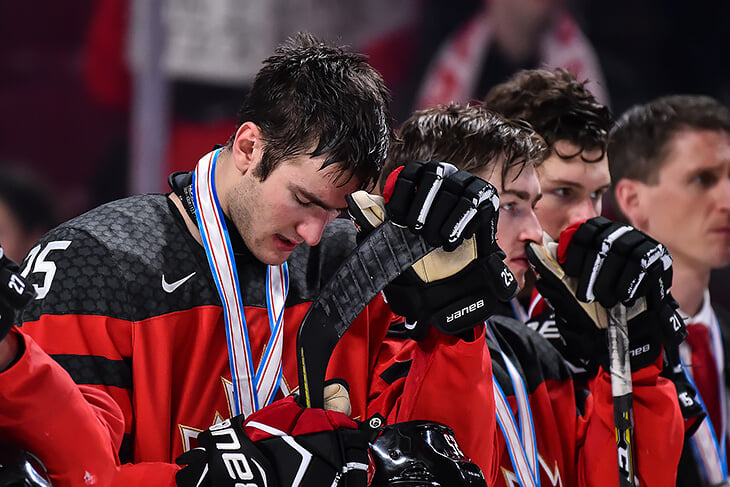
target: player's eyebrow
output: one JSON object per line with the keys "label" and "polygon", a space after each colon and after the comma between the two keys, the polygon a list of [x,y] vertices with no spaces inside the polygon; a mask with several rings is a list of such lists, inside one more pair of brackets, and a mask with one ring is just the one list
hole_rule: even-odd
{"label": "player's eyebrow", "polygon": [[583,183],[568,180],[558,179],[549,179],[549,183],[560,186],[566,186],[579,188],[583,187]]}
{"label": "player's eyebrow", "polygon": [[[511,194],[524,201],[530,201],[530,194],[526,191],[514,190],[508,189],[502,191],[502,194]],[[543,193],[538,193],[531,202],[533,206],[543,197]]]}
{"label": "player's eyebrow", "polygon": [[299,193],[299,194],[310,202],[328,211],[336,210],[339,211],[343,211],[347,209],[347,207],[333,207],[329,205],[322,200],[317,196],[309,192],[306,188],[295,185],[291,188]]}

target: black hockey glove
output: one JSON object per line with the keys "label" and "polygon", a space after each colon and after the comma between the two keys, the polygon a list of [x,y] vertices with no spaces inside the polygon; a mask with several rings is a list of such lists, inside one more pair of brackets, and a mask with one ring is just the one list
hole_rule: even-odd
{"label": "black hockey glove", "polygon": [[491,315],[497,300],[507,301],[515,295],[518,289],[516,281],[503,260],[505,255],[496,242],[496,235],[499,201],[496,189],[487,182],[467,172],[458,170],[449,163],[413,161],[394,171],[387,180],[383,199],[360,191],[349,196],[348,201],[351,216],[361,230],[361,234],[366,235],[386,218],[423,236],[429,244],[440,248],[427,255],[385,288],[384,294],[392,310],[406,319],[406,326],[411,337],[419,339],[426,335],[429,322],[445,334],[459,334],[481,323]]}
{"label": "black hockey glove", "polygon": [[249,486],[272,487],[298,485],[305,487],[333,486],[362,487],[367,486],[368,450],[368,435],[358,429],[358,424],[340,412],[301,408],[293,396],[289,396],[253,413],[246,420],[240,415],[213,426],[198,435],[199,447],[184,453],[177,458],[176,463],[186,466],[176,474],[176,482],[179,487],[202,487],[206,486],[225,487]]}
{"label": "black hockey glove", "polygon": [[599,364],[609,371],[606,330],[608,320],[606,310],[619,302],[627,306],[631,362],[632,370],[638,370],[655,361],[661,353],[661,345],[676,346],[685,338],[686,330],[683,321],[677,312],[678,305],[669,292],[672,276],[671,257],[664,246],[632,227],[600,217],[569,227],[561,233],[559,245],[544,237],[543,246],[531,242],[527,250],[528,259],[538,275],[535,287],[556,311],[556,323],[573,359],[581,361],[590,370]]}
{"label": "black hockey glove", "polygon": [[8,258],[0,246],[0,341],[6,336],[13,324],[15,311],[24,307],[35,296],[35,292],[32,286],[28,284],[20,275],[18,265],[13,261]]}

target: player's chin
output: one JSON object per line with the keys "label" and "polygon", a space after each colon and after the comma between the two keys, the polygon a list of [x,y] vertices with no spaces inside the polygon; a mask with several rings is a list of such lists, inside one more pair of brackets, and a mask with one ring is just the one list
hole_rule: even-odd
{"label": "player's chin", "polygon": [[284,263],[288,259],[291,254],[292,250],[285,250],[274,248],[263,249],[259,248],[258,251],[253,251],[254,255],[263,263],[269,265],[279,265]]}
{"label": "player's chin", "polygon": [[730,241],[726,244],[722,245],[720,249],[715,253],[715,258],[712,264],[712,268],[721,268],[730,265]]}
{"label": "player's chin", "polygon": [[290,251],[286,251],[288,252],[279,252],[270,259],[267,263],[267,264],[272,265],[280,265],[287,261],[292,252]]}
{"label": "player's chin", "polygon": [[514,259],[510,259],[508,263],[508,267],[514,276],[520,288],[523,288],[525,283],[525,276],[530,267],[528,260],[525,258],[518,258]]}
{"label": "player's chin", "polygon": [[515,279],[519,288],[519,289],[523,289],[525,285],[526,280],[525,277],[526,272],[521,272],[523,273],[519,273],[515,274]]}

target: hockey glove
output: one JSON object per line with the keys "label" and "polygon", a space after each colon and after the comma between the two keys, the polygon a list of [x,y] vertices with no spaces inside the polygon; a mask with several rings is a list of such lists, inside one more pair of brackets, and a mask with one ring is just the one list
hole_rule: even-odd
{"label": "hockey glove", "polygon": [[389,177],[384,190],[384,198],[360,192],[349,195],[348,202],[351,216],[364,236],[388,217],[395,223],[422,235],[429,244],[440,247],[419,261],[385,288],[384,294],[392,310],[406,319],[406,326],[411,337],[419,339],[426,335],[429,322],[443,333],[458,334],[474,327],[490,316],[497,300],[508,301],[518,292],[516,280],[503,261],[505,255],[496,242],[496,235],[499,201],[496,189],[487,182],[447,163],[413,161],[397,169]]}
{"label": "hockey glove", "polygon": [[358,424],[340,412],[302,408],[290,395],[254,413],[245,419],[240,415],[213,426],[198,435],[199,447],[184,453],[175,462],[186,466],[176,474],[176,482],[179,487],[194,487],[281,486],[300,485],[304,487],[332,486],[365,487],[367,483],[368,451],[368,436],[358,429]]}
{"label": "hockey glove", "polygon": [[620,302],[627,306],[631,362],[632,369],[637,370],[655,361],[660,356],[662,344],[675,346],[686,337],[685,324],[677,312],[678,305],[669,292],[672,277],[671,258],[664,246],[632,227],[611,221],[602,217],[596,217],[581,224],[569,227],[561,233],[559,246],[544,235],[543,246],[531,242],[527,250],[528,259],[538,275],[536,287],[555,310],[557,325],[573,359],[581,361],[590,370],[599,364],[609,371],[606,331],[608,321],[606,309]]}
{"label": "hockey glove", "polygon": [[35,295],[35,291],[20,275],[18,265],[7,257],[0,246],[0,341],[6,336],[13,324],[15,310],[23,308]]}

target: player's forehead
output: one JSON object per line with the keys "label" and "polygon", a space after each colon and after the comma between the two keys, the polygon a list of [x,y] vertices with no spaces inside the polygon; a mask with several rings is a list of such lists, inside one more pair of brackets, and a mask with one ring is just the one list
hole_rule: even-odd
{"label": "player's forehead", "polygon": [[690,168],[730,163],[730,133],[725,131],[690,129],[686,129],[676,133],[667,143],[663,167],[671,163],[678,162]]}
{"label": "player's forehead", "polygon": [[506,196],[511,195],[527,201],[532,202],[538,198],[541,193],[541,188],[534,165],[530,164],[526,164],[523,166],[516,166],[509,168],[504,178],[504,182],[500,182],[496,187]]}
{"label": "player's forehead", "polygon": [[501,160],[497,163],[492,163],[470,171],[473,174],[487,181],[499,190],[501,188],[502,172],[503,170]]}
{"label": "player's forehead", "polygon": [[730,137],[726,133],[723,140],[716,134],[690,129],[685,129],[673,135],[666,143],[659,156],[649,160],[648,173],[647,179],[651,186],[657,186],[661,187],[666,184],[673,186],[679,183],[684,183],[700,174],[710,172],[727,173],[730,169]]}
{"label": "player's forehead", "polygon": [[349,171],[340,163],[325,164],[326,156],[311,157],[307,155],[301,155],[282,162],[282,164],[274,170],[282,180],[284,187],[296,192],[323,207],[338,208],[342,206],[343,194],[348,194],[358,190],[362,185],[360,178]]}
{"label": "player's forehead", "polygon": [[594,190],[606,185],[610,184],[610,174],[606,155],[593,162],[587,162],[578,155],[569,159],[553,154],[538,167],[537,172],[540,182],[544,185],[554,184],[571,185],[580,187],[584,187],[590,190]]}

